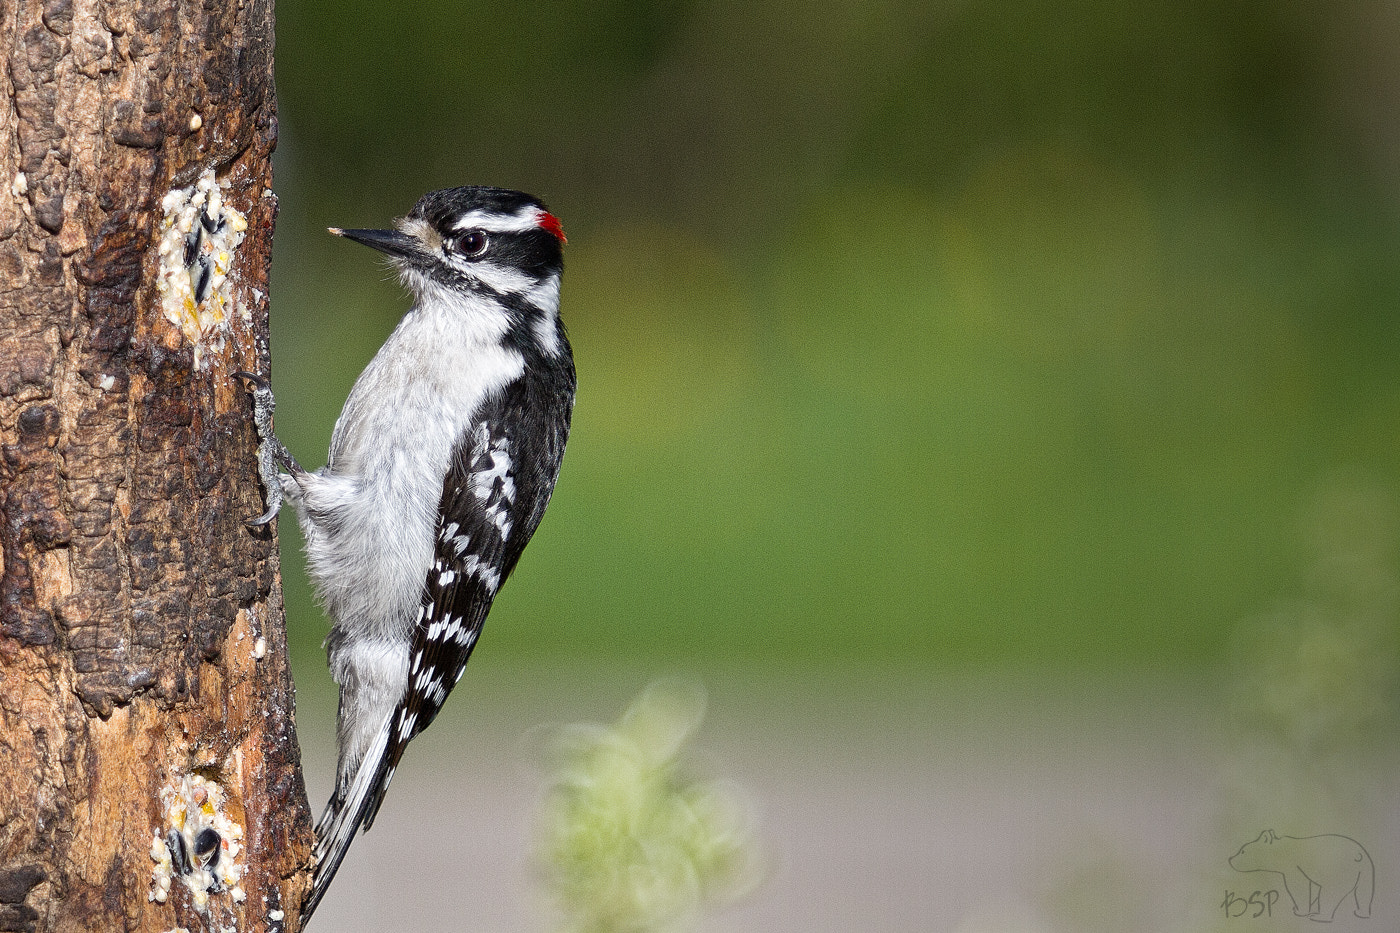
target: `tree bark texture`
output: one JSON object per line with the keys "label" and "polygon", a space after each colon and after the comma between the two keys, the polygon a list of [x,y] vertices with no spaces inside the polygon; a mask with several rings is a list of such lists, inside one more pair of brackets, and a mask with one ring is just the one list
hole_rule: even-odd
{"label": "tree bark texture", "polygon": [[310,822],[296,743],[274,535],[242,524],[262,511],[248,398],[233,372],[267,372],[267,280],[274,215],[270,158],[276,135],[272,0],[9,0],[0,5],[0,42],[7,107],[0,107],[0,665],[0,931],[294,930],[308,879]]}

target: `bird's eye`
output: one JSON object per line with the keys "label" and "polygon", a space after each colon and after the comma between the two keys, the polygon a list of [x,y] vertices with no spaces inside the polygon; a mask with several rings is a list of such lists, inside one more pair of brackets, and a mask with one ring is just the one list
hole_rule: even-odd
{"label": "bird's eye", "polygon": [[472,229],[459,234],[447,241],[449,250],[469,259],[478,258],[485,254],[489,246],[489,239],[484,231],[477,229]]}

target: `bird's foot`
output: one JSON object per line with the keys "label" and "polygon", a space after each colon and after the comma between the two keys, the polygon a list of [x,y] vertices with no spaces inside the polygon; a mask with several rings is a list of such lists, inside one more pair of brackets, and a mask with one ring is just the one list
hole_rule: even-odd
{"label": "bird's foot", "polygon": [[267,512],[244,523],[251,527],[260,527],[272,521],[280,511],[285,495],[279,465],[285,466],[294,477],[304,472],[295,459],[274,433],[273,422],[275,399],[268,380],[254,373],[239,371],[234,374],[243,380],[253,402],[253,421],[259,437],[258,456],[258,473],[266,494]]}

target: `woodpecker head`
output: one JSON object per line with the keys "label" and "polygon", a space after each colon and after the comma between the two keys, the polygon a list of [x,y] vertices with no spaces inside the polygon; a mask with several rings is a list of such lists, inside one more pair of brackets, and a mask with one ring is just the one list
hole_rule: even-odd
{"label": "woodpecker head", "polygon": [[419,305],[446,305],[477,316],[499,312],[507,319],[501,331],[517,334],[532,333],[544,352],[557,352],[558,305],[564,235],[560,222],[539,200],[521,192],[485,186],[465,186],[427,193],[394,230],[329,228],[331,232],[379,250],[390,257],[407,286],[417,295]]}

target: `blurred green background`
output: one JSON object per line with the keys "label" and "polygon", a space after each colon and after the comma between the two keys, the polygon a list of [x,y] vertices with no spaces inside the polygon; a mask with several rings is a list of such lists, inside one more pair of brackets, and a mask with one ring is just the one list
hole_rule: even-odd
{"label": "blurred green background", "polygon": [[[279,431],[305,464],[318,466],[351,383],[408,304],[378,256],[324,234],[325,226],[384,227],[427,190],[472,182],[517,187],[544,197],[569,232],[563,302],[581,379],[573,435],[550,514],[494,609],[471,669],[429,741],[414,748],[372,838],[353,851],[333,899],[347,928],[459,929],[459,902],[472,904],[473,929],[539,930],[540,924],[489,913],[531,876],[520,835],[536,803],[520,776],[518,735],[543,720],[612,719],[651,676],[678,673],[709,685],[712,714],[699,741],[722,749],[721,773],[752,789],[777,866],[750,910],[719,930],[1163,931],[1242,929],[1220,910],[1221,892],[1262,887],[1226,859],[1263,830],[1363,837],[1376,860],[1378,898],[1400,886],[1400,412],[1400,13],[1383,0],[1218,2],[779,0],[519,4],[279,0],[277,69],[281,123],[272,320]],[[326,624],[306,589],[294,520],[280,522],[303,749],[317,806],[330,770],[333,695],[320,644]],[[448,882],[418,865],[473,867]]]}
{"label": "blurred green background", "polygon": [[[1213,666],[1227,659],[1234,625],[1305,589],[1317,502],[1340,484],[1385,513],[1397,496],[1400,403],[1398,51],[1393,8],[1380,2],[949,2],[750,0],[520,4],[283,0],[278,5],[279,164],[273,331],[280,429],[304,462],[321,464],[335,417],[354,377],[408,305],[375,256],[323,234],[325,225],[384,226],[429,189],[473,182],[519,187],[546,198],[569,232],[564,306],[581,378],[573,438],[550,516],[493,613],[482,651],[498,660],[630,658],[701,671],[735,662],[782,667]],[[322,621],[297,571],[294,522],[282,522],[297,669],[320,685]]]}

